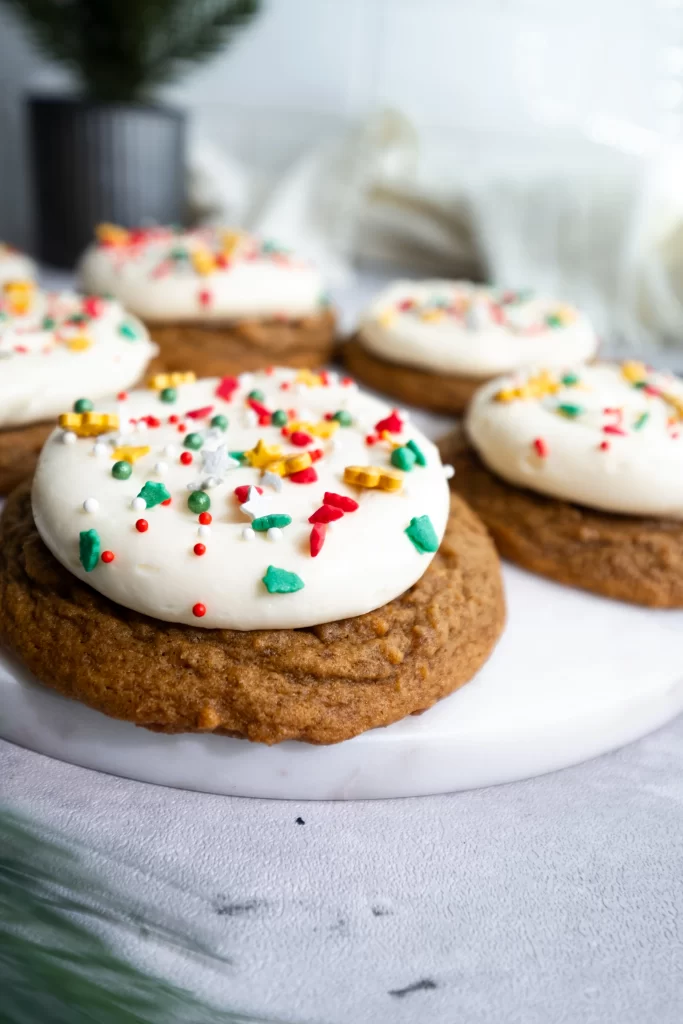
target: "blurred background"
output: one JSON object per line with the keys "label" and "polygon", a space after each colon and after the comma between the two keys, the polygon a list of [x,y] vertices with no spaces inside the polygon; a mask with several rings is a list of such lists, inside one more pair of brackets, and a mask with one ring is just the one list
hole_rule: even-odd
{"label": "blurred background", "polygon": [[[367,265],[422,274],[492,278],[502,285],[543,287],[587,306],[601,329],[624,344],[676,344],[683,335],[683,166],[679,146],[683,108],[683,0],[435,0],[262,0],[201,53],[174,65],[168,81],[144,83],[139,97],[183,109],[187,115],[183,184],[187,199],[182,218],[231,222],[278,237],[320,262],[333,284],[348,284]],[[35,30],[46,10],[86,10],[93,50],[106,45],[93,26],[101,22],[125,36],[143,9],[152,10],[161,27],[219,9],[213,0],[98,0],[0,0],[0,238],[41,255],[41,228],[49,217],[37,205],[26,95],[70,96],[82,92],[84,53],[64,63],[56,60],[49,33]],[[164,176],[150,158],[153,171],[141,177],[140,191],[163,192]],[[51,182],[50,146],[37,162]],[[117,219],[106,209],[97,218]],[[54,38],[66,36],[56,23]]]}

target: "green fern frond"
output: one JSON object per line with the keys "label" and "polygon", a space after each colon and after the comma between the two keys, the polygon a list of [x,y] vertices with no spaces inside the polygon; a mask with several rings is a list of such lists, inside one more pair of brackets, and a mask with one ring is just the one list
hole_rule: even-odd
{"label": "green fern frond", "polygon": [[68,67],[78,76],[90,98],[104,102],[124,102],[146,99],[153,88],[174,80],[188,65],[206,60],[221,50],[259,12],[261,0],[0,0],[18,14],[39,47],[47,56]]}
{"label": "green fern frond", "polygon": [[[11,812],[0,812],[0,1024],[255,1024],[255,1018],[208,1007],[187,992],[163,980],[143,973],[117,955],[98,935],[94,925],[117,923],[119,927],[139,932],[143,926],[150,938],[181,948],[189,955],[209,957],[209,952],[187,944],[186,936],[134,918],[103,881],[85,869],[81,850],[68,850],[58,836],[44,834]],[[95,894],[97,910],[92,907]]]}

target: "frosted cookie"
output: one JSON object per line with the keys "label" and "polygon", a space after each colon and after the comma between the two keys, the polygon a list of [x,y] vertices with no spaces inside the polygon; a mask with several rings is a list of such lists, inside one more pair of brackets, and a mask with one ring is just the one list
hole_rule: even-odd
{"label": "frosted cookie", "polygon": [[565,370],[518,374],[489,383],[474,396],[464,426],[473,450],[455,452],[453,485],[482,517],[504,555],[535,572],[608,596],[659,607],[683,607],[683,382],[672,375],[654,372],[637,361],[622,365],[598,364]]}
{"label": "frosted cookie", "polygon": [[183,232],[164,227],[128,231],[113,225],[100,225],[96,243],[86,251],[80,265],[80,277],[86,290],[115,296],[146,323],[160,347],[166,369],[188,369],[200,374],[223,374],[259,369],[276,363],[298,367],[318,366],[330,359],[334,338],[334,317],[326,302],[320,271],[271,241],[261,241],[244,232],[213,227]]}
{"label": "frosted cookie", "polygon": [[34,280],[36,275],[36,268],[34,262],[27,256],[8,244],[0,242],[0,294],[8,283],[13,282],[21,283]]}
{"label": "frosted cookie", "polygon": [[[21,608],[21,617],[1,623],[5,642],[42,681],[108,714],[163,732],[215,730],[270,743],[292,738],[318,743],[336,742],[426,708],[467,681],[487,658],[503,626],[504,609],[497,555],[482,525],[459,498],[450,505],[446,471],[434,445],[408,422],[347,381],[279,368],[272,373],[196,381],[160,376],[119,404],[98,403],[94,415],[109,418],[101,432],[63,443],[73,424],[64,419],[45,445],[33,483],[31,519],[26,495],[9,503],[0,544],[0,605]],[[39,623],[52,642],[36,644],[31,623]],[[97,645],[98,658],[85,657],[89,636]],[[29,566],[22,554],[29,544],[34,553]]]}
{"label": "frosted cookie", "polygon": [[40,291],[31,282],[25,281],[20,292],[11,288],[6,290],[0,303],[0,493],[6,493],[18,480],[32,472],[37,454],[51,427],[45,423],[84,395],[97,399],[126,389],[139,381],[156,350],[142,324],[124,310],[118,302],[64,292],[54,293]]}
{"label": "frosted cookie", "polygon": [[504,291],[460,281],[421,281],[400,281],[392,284],[375,299],[362,317],[356,337],[344,348],[346,363],[355,376],[371,386],[395,396],[403,402],[445,412],[462,412],[476,389],[487,379],[538,363],[551,368],[591,360],[599,345],[594,330],[586,318],[572,307],[525,292]]}

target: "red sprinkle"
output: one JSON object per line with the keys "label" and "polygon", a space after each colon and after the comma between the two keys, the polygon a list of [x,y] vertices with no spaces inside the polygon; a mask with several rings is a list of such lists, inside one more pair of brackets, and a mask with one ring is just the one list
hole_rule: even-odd
{"label": "red sprinkle", "polygon": [[216,388],[216,396],[229,402],[235,390],[239,387],[239,383],[236,377],[223,377]]}
{"label": "red sprinkle", "polygon": [[602,441],[599,446],[599,450],[605,451],[609,450],[610,446],[609,442],[607,441]]}
{"label": "red sprinkle", "polygon": [[193,551],[195,555],[200,556],[204,555],[206,551],[206,546],[202,543],[198,543],[194,545]]}
{"label": "red sprinkle", "polygon": [[143,533],[147,531],[149,527],[148,521],[144,519],[140,519],[136,521],[135,526],[137,531]]}
{"label": "red sprinkle", "polygon": [[380,439],[375,435],[368,434],[365,439],[367,446],[373,446]]}
{"label": "red sprinkle", "polygon": [[187,451],[183,451],[180,456],[180,462],[184,465],[189,465],[193,462],[193,457],[191,453]]}
{"label": "red sprinkle", "polygon": [[196,603],[192,609],[193,615],[196,617],[203,617],[206,613],[206,606],[201,603]]}
{"label": "red sprinkle", "polygon": [[398,309],[403,312],[410,310],[415,304],[414,300],[408,298],[403,300],[398,303]]}
{"label": "red sprinkle", "polygon": [[310,466],[302,470],[291,474],[287,477],[290,481],[299,484],[307,484],[315,482],[318,480],[317,472],[313,466]]}
{"label": "red sprinkle", "polygon": [[377,422],[374,429],[380,434],[384,431],[387,431],[391,433],[400,433],[403,428],[403,422],[399,416],[397,410],[392,410],[392,414]]}
{"label": "red sprinkle", "polygon": [[[248,497],[248,493],[252,485],[241,485],[235,488],[234,493],[239,503],[241,504],[247,501]],[[259,494],[263,494],[263,489],[256,485],[256,489]],[[202,515],[206,515],[208,513],[202,513]]]}
{"label": "red sprinkle", "polygon": [[178,422],[179,418],[177,414],[173,414],[168,417],[168,420],[169,424],[175,424]]}
{"label": "red sprinkle", "polygon": [[184,415],[192,419],[199,419],[207,417],[212,413],[214,407],[210,405],[210,406],[203,407],[195,410],[189,411]]}
{"label": "red sprinkle", "polygon": [[349,497],[332,492],[325,492],[324,497],[324,504],[340,509],[344,512],[353,512],[359,508],[358,502]]}
{"label": "red sprinkle", "polygon": [[281,435],[285,437],[288,437],[290,432],[290,428],[287,426],[283,426],[281,429]]}
{"label": "red sprinkle", "polygon": [[539,457],[543,458],[547,457],[549,451],[548,446],[545,440],[541,438],[538,438],[533,441],[533,446],[535,450]]}
{"label": "red sprinkle", "polygon": [[291,443],[298,447],[304,447],[313,442],[313,437],[309,434],[303,431],[293,431],[290,436]]}
{"label": "red sprinkle", "polygon": [[324,453],[322,449],[311,449],[308,453],[311,457],[312,462],[316,462],[323,457]]}
{"label": "red sprinkle", "polygon": [[603,432],[607,434],[615,435],[620,436],[627,436],[625,431],[620,428],[612,425],[608,425],[603,428]]}
{"label": "red sprinkle", "polygon": [[171,505],[172,501],[171,497],[168,498],[161,502],[162,506],[167,506]]}
{"label": "red sprinkle", "polygon": [[323,504],[320,508],[315,511],[309,518],[309,523],[328,523],[339,519],[344,515],[343,510],[327,504]]}
{"label": "red sprinkle", "polygon": [[316,557],[319,553],[323,546],[325,539],[327,528],[324,523],[314,523],[310,536],[310,551],[311,557]]}
{"label": "red sprinkle", "polygon": [[198,516],[198,520],[201,525],[210,525],[212,521],[212,515],[207,512],[203,512]]}
{"label": "red sprinkle", "polygon": [[212,293],[206,289],[201,289],[198,294],[198,300],[200,305],[205,308],[211,305],[212,301]]}
{"label": "red sprinkle", "polygon": [[282,382],[280,386],[280,390],[286,391],[290,389],[290,383],[286,381]]}
{"label": "red sprinkle", "polygon": [[269,365],[264,369],[265,374],[269,376],[273,375],[275,368],[273,365]]}
{"label": "red sprinkle", "polygon": [[104,550],[101,555],[101,560],[105,563],[110,563],[114,560],[115,556],[113,552],[109,550]]}
{"label": "red sprinkle", "polygon": [[271,423],[271,413],[263,413],[259,415],[259,426],[269,426]]}
{"label": "red sprinkle", "polygon": [[124,401],[128,399],[128,393],[124,391],[118,393],[116,397],[118,401]]}
{"label": "red sprinkle", "polygon": [[343,378],[342,377],[341,384],[343,386],[349,386],[354,384],[355,383],[353,378],[348,376]]}
{"label": "red sprinkle", "polygon": [[83,299],[83,310],[89,317],[96,318],[102,314],[104,307],[103,300],[97,296],[88,296]]}

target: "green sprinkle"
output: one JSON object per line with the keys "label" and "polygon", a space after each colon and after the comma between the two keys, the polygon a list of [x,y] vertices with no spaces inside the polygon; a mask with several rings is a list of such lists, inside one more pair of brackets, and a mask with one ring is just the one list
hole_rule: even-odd
{"label": "green sprinkle", "polygon": [[633,383],[633,387],[639,389],[643,389],[647,387],[648,385],[648,381],[646,380],[640,380]]}
{"label": "green sprinkle", "polygon": [[439,544],[437,536],[431,521],[428,515],[424,515],[419,517],[413,517],[408,528],[405,531],[411,541],[418,552],[422,553],[433,552],[437,551]]}
{"label": "green sprinkle", "polygon": [[248,461],[248,459],[245,451],[229,451],[230,458],[234,459],[242,464],[246,464]]}
{"label": "green sprinkle", "polygon": [[48,316],[44,316],[42,323],[42,328],[47,331],[55,329],[56,323],[54,318]]}
{"label": "green sprinkle", "polygon": [[412,470],[417,460],[414,452],[406,446],[402,446],[392,451],[390,461],[393,466],[403,471],[408,472]]}
{"label": "green sprinkle", "polygon": [[561,317],[555,314],[551,314],[545,317],[545,321],[547,326],[554,328],[563,327],[563,322]]}
{"label": "green sprinkle", "polygon": [[210,424],[211,427],[219,429],[225,431],[229,424],[228,418],[224,415],[218,414],[211,419]]}
{"label": "green sprinkle", "polygon": [[171,259],[180,261],[188,258],[188,250],[181,248],[176,248],[170,251],[170,257]]}
{"label": "green sprinkle", "polygon": [[645,425],[649,418],[650,414],[647,412],[643,412],[637,419],[634,424],[633,430],[639,430]]}
{"label": "green sprinkle", "polygon": [[579,378],[577,374],[570,373],[564,375],[561,379],[561,383],[565,386],[569,387],[578,385],[579,381]]}
{"label": "green sprinkle", "polygon": [[258,389],[254,389],[249,393],[248,398],[262,403],[265,399],[265,395],[263,391]]}
{"label": "green sprinkle", "polygon": [[201,435],[197,433],[188,433],[183,440],[184,447],[194,450],[200,449],[204,443]]}
{"label": "green sprinkle", "polygon": [[272,425],[281,427],[287,423],[288,419],[287,413],[283,410],[276,410],[271,417],[271,421]]}
{"label": "green sprinkle", "polygon": [[193,512],[198,514],[206,511],[210,508],[211,502],[209,495],[206,492],[198,490],[190,493],[187,500],[188,508]]}
{"label": "green sprinkle", "polygon": [[562,403],[557,406],[558,411],[567,416],[572,418],[578,416],[584,411],[582,406],[574,404]]}
{"label": "green sprinkle", "polygon": [[169,499],[171,495],[164,484],[150,481],[147,481],[142,488],[137,496],[145,500],[147,508],[151,508]]}
{"label": "green sprinkle", "polygon": [[291,524],[292,520],[291,516],[284,514],[271,514],[253,519],[251,525],[252,529],[257,532],[265,532],[271,528],[282,528]]}
{"label": "green sprinkle", "polygon": [[177,399],[177,389],[173,387],[168,387],[163,389],[162,389],[159,396],[160,400],[166,403],[174,403]]}
{"label": "green sprinkle", "polygon": [[92,411],[94,408],[94,404],[90,399],[84,398],[80,398],[74,402],[73,409],[75,413],[80,413],[80,414]]}
{"label": "green sprinkle", "polygon": [[130,340],[137,340],[138,334],[135,328],[128,322],[123,322],[119,327],[119,333],[124,337]]}
{"label": "green sprinkle", "polygon": [[268,567],[266,575],[261,579],[269,593],[273,594],[278,593],[293,593],[304,588],[304,583],[298,575],[283,569],[277,568],[272,565]]}
{"label": "green sprinkle", "polygon": [[416,464],[420,466],[427,466],[427,461],[425,455],[414,440],[407,441],[407,448],[411,450],[415,457]]}
{"label": "green sprinkle", "polygon": [[82,324],[87,322],[91,319],[88,315],[81,313],[74,313],[68,318],[68,322],[74,324]]}
{"label": "green sprinkle", "polygon": [[342,427],[347,427],[351,426],[353,421],[351,415],[345,410],[339,410],[333,414],[333,420],[337,421]]}
{"label": "green sprinkle", "polygon": [[118,480],[126,480],[131,476],[133,469],[131,464],[126,461],[116,461],[112,467],[112,476]]}
{"label": "green sprinkle", "polygon": [[91,529],[89,530],[80,532],[79,539],[79,559],[86,572],[91,572],[97,564],[99,559],[101,547],[100,537],[96,530]]}

